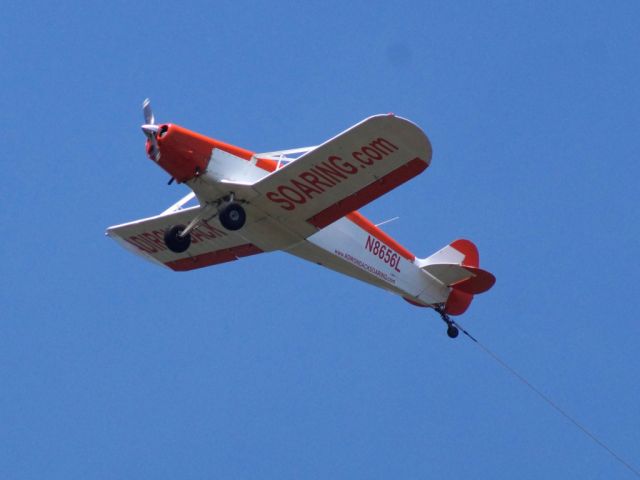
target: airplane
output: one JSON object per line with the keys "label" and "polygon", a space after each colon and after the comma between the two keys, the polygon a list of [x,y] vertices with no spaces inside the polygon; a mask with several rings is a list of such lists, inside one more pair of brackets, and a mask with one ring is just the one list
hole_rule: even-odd
{"label": "airplane", "polygon": [[[457,338],[460,326],[450,317],[465,313],[476,294],[489,290],[495,284],[495,276],[479,267],[478,249],[470,240],[458,239],[426,258],[417,257],[360,213],[358,209],[421,173],[431,164],[432,148],[427,136],[416,124],[393,114],[372,115],[318,146],[257,153],[205,136],[172,123],[157,124],[148,98],[143,103],[145,146],[148,157],[171,176],[169,181],[187,184],[191,192],[157,216],[109,227],[105,233],[128,250],[146,259],[175,271],[186,271],[223,263],[266,252],[280,250],[396,294],[411,304],[435,310],[446,324],[448,337]],[[186,206],[195,199],[198,205]]]}

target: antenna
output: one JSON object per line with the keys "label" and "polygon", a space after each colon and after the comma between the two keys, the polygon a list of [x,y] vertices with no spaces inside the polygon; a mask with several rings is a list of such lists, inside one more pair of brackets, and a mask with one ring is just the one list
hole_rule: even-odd
{"label": "antenna", "polygon": [[375,225],[378,227],[385,224],[389,223],[396,220],[400,218],[401,217],[397,216],[390,219],[384,221],[377,224]]}

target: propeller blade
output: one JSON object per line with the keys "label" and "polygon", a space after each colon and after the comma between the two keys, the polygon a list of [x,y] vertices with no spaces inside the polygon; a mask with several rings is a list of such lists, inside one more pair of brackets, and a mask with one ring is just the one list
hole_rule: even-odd
{"label": "propeller blade", "polygon": [[160,151],[157,139],[157,135],[159,130],[159,126],[155,124],[155,118],[151,106],[149,97],[143,101],[143,114],[145,122],[141,127],[142,131],[148,139],[150,144],[150,149],[149,154],[157,163],[160,159]]}
{"label": "propeller blade", "polygon": [[143,101],[143,112],[144,116],[145,124],[150,125],[155,125],[155,120],[151,106],[149,97]]}
{"label": "propeller blade", "polygon": [[149,97],[143,101],[143,114],[145,122],[141,127],[143,132],[150,142],[150,148],[149,155],[157,162],[160,160],[160,152],[157,137],[159,126],[155,124],[155,118],[151,106]]}
{"label": "propeller blade", "polygon": [[151,148],[149,153],[152,158],[157,162],[160,160],[160,152],[158,144],[155,135],[151,135],[149,138],[150,144],[151,144]]}

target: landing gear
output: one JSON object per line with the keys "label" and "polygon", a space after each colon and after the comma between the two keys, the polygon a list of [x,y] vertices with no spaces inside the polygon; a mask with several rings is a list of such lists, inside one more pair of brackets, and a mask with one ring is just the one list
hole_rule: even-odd
{"label": "landing gear", "polygon": [[222,208],[219,213],[219,220],[223,227],[231,231],[239,230],[245,224],[246,218],[246,213],[243,207],[239,203],[231,202]]}
{"label": "landing gear", "polygon": [[186,227],[183,225],[175,225],[165,232],[164,239],[166,246],[172,251],[176,253],[181,253],[187,250],[191,243],[191,237],[190,233],[185,234],[187,235],[182,235]]}
{"label": "landing gear", "polygon": [[434,306],[434,310],[440,314],[441,318],[447,325],[447,335],[453,339],[459,336],[459,330],[456,326],[454,321],[450,319],[449,315],[446,313],[445,308],[443,304],[439,304]]}
{"label": "landing gear", "polygon": [[233,192],[230,195],[215,202],[208,203],[203,206],[198,214],[191,220],[187,226],[183,225],[176,225],[172,227],[165,232],[164,239],[166,245],[172,252],[179,253],[185,252],[189,247],[191,243],[191,231],[198,228],[201,222],[209,220],[217,215],[222,226],[228,230],[235,231],[243,227],[246,221],[246,213],[243,207],[234,200]]}

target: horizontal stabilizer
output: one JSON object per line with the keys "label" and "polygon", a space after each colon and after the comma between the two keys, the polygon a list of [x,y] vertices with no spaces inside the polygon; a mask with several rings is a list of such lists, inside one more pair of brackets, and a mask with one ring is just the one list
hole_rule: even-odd
{"label": "horizontal stabilizer", "polygon": [[422,269],[447,286],[452,287],[469,294],[477,294],[482,293],[490,289],[495,282],[495,278],[491,273],[476,267],[463,266],[455,264],[435,264],[422,267]]}

